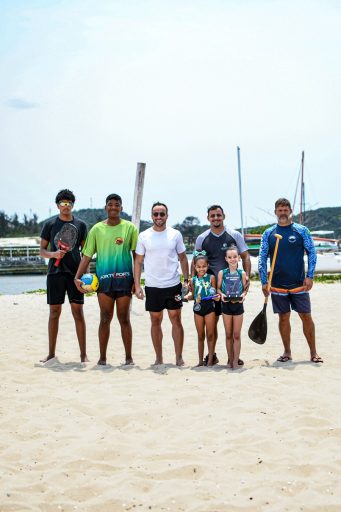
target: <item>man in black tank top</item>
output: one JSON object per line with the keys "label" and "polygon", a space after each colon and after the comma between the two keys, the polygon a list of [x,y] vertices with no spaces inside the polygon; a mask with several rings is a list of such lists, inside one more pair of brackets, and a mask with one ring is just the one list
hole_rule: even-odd
{"label": "man in black tank top", "polygon": [[[225,215],[223,208],[219,205],[213,205],[208,208],[207,214],[207,218],[210,224],[210,228],[197,237],[195,245],[195,250],[200,251],[204,250],[208,256],[209,270],[217,277],[219,271],[226,267],[226,263],[225,256],[227,248],[232,245],[236,246],[241,257],[243,268],[246,274],[246,292],[249,286],[249,281],[251,270],[251,263],[248,248],[243,237],[239,232],[224,226]],[[216,326],[215,334],[216,342],[218,334]],[[193,263],[191,264],[192,275],[194,275]],[[240,365],[244,364],[242,360],[238,360]],[[218,362],[217,357],[214,361]],[[217,320],[220,318],[217,315]]]}

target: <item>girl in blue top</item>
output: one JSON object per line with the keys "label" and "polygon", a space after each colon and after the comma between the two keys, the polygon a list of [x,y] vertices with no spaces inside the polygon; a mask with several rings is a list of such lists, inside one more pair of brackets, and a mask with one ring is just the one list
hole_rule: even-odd
{"label": "girl in blue top", "polygon": [[246,281],[246,276],[245,272],[238,268],[238,263],[240,258],[237,247],[231,246],[227,249],[225,259],[228,265],[227,268],[219,271],[218,276],[218,293],[221,295],[223,319],[226,336],[226,345],[228,357],[227,367],[233,369],[237,369],[241,346],[241,331],[243,320],[243,314],[244,312],[243,303],[246,293],[245,289]]}
{"label": "girl in blue top", "polygon": [[[219,296],[216,292],[216,281],[215,276],[207,273],[208,269],[208,259],[205,251],[194,253],[194,262],[195,276],[192,277],[191,290],[185,298],[190,299],[194,299],[195,302],[193,307],[194,315],[194,319],[198,337],[198,349],[199,361],[197,367],[204,365],[204,349],[205,339],[207,339],[208,351],[208,359],[207,366],[213,366],[214,352],[214,332],[216,323],[215,306],[215,300],[220,300]],[[206,300],[204,300],[209,297],[213,297]]]}

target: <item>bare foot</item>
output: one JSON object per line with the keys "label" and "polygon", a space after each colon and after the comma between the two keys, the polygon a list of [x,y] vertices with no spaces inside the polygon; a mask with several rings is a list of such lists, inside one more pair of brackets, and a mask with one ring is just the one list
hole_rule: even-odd
{"label": "bare foot", "polygon": [[131,366],[135,365],[135,364],[132,358],[127,358],[124,364],[127,365],[133,365]]}
{"label": "bare foot", "polygon": [[182,357],[180,357],[176,359],[176,365],[180,367],[185,365],[185,362],[184,362]]}
{"label": "bare foot", "polygon": [[55,354],[51,355],[50,354],[45,358],[40,360],[40,362],[45,363],[50,360],[54,358],[55,358]]}
{"label": "bare foot", "polygon": [[97,364],[101,366],[105,366],[106,364],[106,360],[99,360]]}
{"label": "bare foot", "polygon": [[85,356],[81,356],[81,361],[82,363],[89,362],[89,360],[86,354]]}
{"label": "bare foot", "polygon": [[163,359],[156,359],[155,362],[150,366],[156,366],[164,364],[163,361]]}
{"label": "bare foot", "polygon": [[227,364],[227,368],[231,369],[232,367],[232,365],[228,360]]}
{"label": "bare foot", "polygon": [[204,362],[203,361],[199,361],[199,363],[193,367],[195,368],[199,367],[204,366]]}

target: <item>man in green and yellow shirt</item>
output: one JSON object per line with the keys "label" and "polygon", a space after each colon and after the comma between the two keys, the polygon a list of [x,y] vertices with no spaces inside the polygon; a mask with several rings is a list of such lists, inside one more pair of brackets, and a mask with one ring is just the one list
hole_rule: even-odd
{"label": "man in green and yellow shirt", "polygon": [[100,358],[97,364],[106,365],[106,354],[110,331],[110,324],[113,316],[115,302],[117,314],[121,329],[121,333],[126,355],[126,364],[133,364],[131,351],[132,343],[132,331],[130,321],[130,307],[133,283],[133,261],[137,240],[137,228],[132,222],[124,220],[120,216],[122,209],[122,198],[116,194],[110,194],[106,199],[105,211],[107,212],[107,219],[99,222],[93,226],[88,235],[83,250],[83,256],[75,277],[75,282],[78,289],[82,291],[80,278],[86,271],[92,258],[96,253],[96,274],[99,280],[99,287],[97,292],[100,309],[99,341],[100,351]]}

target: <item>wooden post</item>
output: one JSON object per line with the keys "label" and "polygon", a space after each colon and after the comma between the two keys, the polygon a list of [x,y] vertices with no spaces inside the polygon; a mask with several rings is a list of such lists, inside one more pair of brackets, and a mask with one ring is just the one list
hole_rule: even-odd
{"label": "wooden post", "polygon": [[136,226],[139,232],[140,222],[142,202],[143,191],[145,171],[146,163],[137,163],[135,186],[133,206],[132,215],[132,221]]}

